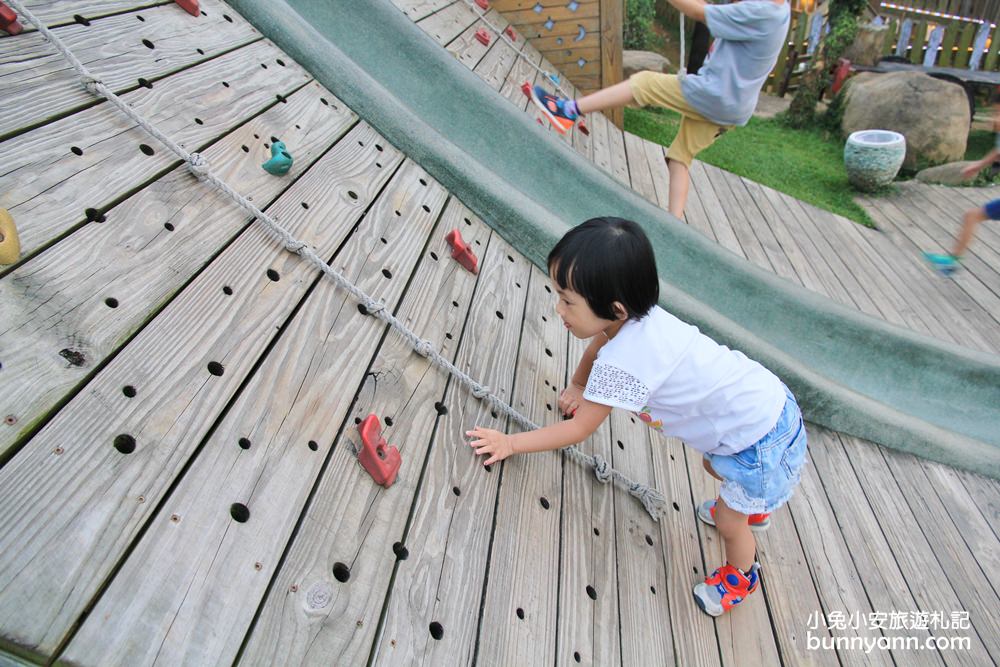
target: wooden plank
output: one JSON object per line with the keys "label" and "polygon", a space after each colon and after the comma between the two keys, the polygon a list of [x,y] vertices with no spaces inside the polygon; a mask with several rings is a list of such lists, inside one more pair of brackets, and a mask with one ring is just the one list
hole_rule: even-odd
{"label": "wooden plank", "polygon": [[[407,541],[409,558],[396,572],[393,590],[406,591],[406,595],[390,595],[384,613],[381,632],[373,652],[374,660],[395,664],[469,662],[473,657],[484,581],[501,465],[488,472],[466,443],[465,431],[475,425],[503,429],[505,420],[492,417],[489,407],[460,388],[445,398],[446,415],[439,421],[427,466],[427,480],[414,504]],[[485,251],[483,265],[468,322],[469,332],[489,331],[494,335],[489,346],[464,346],[459,352],[457,366],[494,390],[504,401],[511,397],[514,365],[526,290],[516,288],[515,281],[526,284],[530,265],[495,234]],[[454,502],[453,486],[461,487],[461,502]]]}
{"label": "wooden plank", "polygon": [[[273,339],[317,273],[269,237],[259,226],[254,226],[233,243],[117,355],[0,472],[0,586],[5,592],[0,608],[0,631],[5,640],[42,655],[50,655],[105,581],[223,409]],[[271,208],[292,234],[315,247],[321,255],[332,256],[402,158],[397,151],[384,144],[369,126],[359,125],[330,151]],[[193,181],[187,195],[219,208],[233,206]],[[300,194],[313,182],[322,182],[329,195],[304,210]]]}
{"label": "wooden plank", "polygon": [[[658,525],[641,506],[619,490],[615,505],[615,531],[617,550],[617,594],[619,599],[623,665],[634,665],[643,663],[661,665],[676,664],[673,643],[673,635],[684,630],[674,628],[667,599],[659,592],[667,590],[667,575],[664,562],[664,548]],[[662,447],[662,442],[651,443],[649,427],[626,411],[614,409],[611,414],[612,465],[626,475],[643,484],[654,485],[654,473],[650,449],[653,445]],[[612,590],[595,586],[598,597],[613,594]]]}
{"label": "wooden plank", "polygon": [[[439,416],[433,405],[443,401],[450,377],[413,351],[409,343],[395,333],[388,334],[359,389],[346,430],[336,441],[327,467],[264,601],[240,662],[247,665],[302,664],[356,664],[366,661],[379,628],[378,620],[397,567],[408,568],[408,517],[410,505],[423,484],[423,466]],[[489,239],[490,229],[453,197],[447,204],[436,231],[431,236],[397,316],[447,358],[454,360],[458,346],[475,345],[475,332],[463,330],[477,279],[449,258],[443,231],[460,227],[465,240],[479,251]],[[351,425],[371,412],[380,416],[384,437],[400,451],[403,460],[395,484],[387,491],[377,488],[356,459],[357,436]],[[466,488],[456,479],[445,502],[459,504]],[[333,574],[338,562],[344,565],[349,576],[343,582]],[[337,575],[344,580],[344,570],[338,567]],[[456,391],[453,381],[448,393]]]}
{"label": "wooden plank", "polygon": [[[577,465],[566,465],[564,469],[563,502],[565,508],[580,508],[580,511],[564,511],[562,518],[561,556],[556,665],[588,664],[613,667],[622,664],[620,615],[617,595],[603,595],[592,601],[586,587],[602,581],[602,587],[615,580],[617,557],[614,507],[619,502],[631,502],[611,485],[596,482],[593,473]],[[610,420],[605,420],[594,434],[580,446],[584,452],[611,460]],[[568,376],[573,373],[588,342],[569,337]]]}
{"label": "wooden plank", "polygon": [[996,68],[998,59],[998,55],[1000,55],[1000,39],[998,39],[998,33],[995,28],[990,40],[990,45],[982,68],[986,71],[994,71]]}
{"label": "wooden plank", "polygon": [[743,208],[735,198],[731,187],[732,183],[726,176],[726,172],[711,165],[704,164],[705,173],[709,181],[713,183],[715,193],[719,198],[721,205],[727,214],[727,218],[740,245],[743,254],[748,260],[766,270],[773,270],[762,247],[746,221],[746,213]]}
{"label": "wooden plank", "polygon": [[[860,484],[856,477],[835,433],[818,426],[810,430],[810,457],[817,476],[828,499],[865,591],[873,610],[880,611],[920,609],[910,590],[907,574],[901,571]],[[891,651],[897,663],[902,660],[909,665],[943,665],[942,656],[934,651],[918,650],[908,651],[905,647]],[[893,628],[887,625],[883,632],[886,638],[916,637],[922,646],[932,636],[927,628]]]}
{"label": "wooden plank", "polygon": [[881,54],[883,57],[891,54],[899,36],[900,24],[899,20],[894,17],[889,17],[887,23],[887,27],[882,47]]}
{"label": "wooden plank", "polygon": [[[139,78],[154,82],[159,78],[260,38],[259,32],[219,0],[203,0],[208,16],[196,19],[171,5],[150,8],[141,12],[113,16],[93,21],[88,27],[74,23],[52,30],[91,72],[117,93],[134,89]],[[0,86],[6,92],[0,101],[0,139],[28,129],[73,110],[92,105],[102,100],[85,90],[66,60],[38,32],[0,41]]]}
{"label": "wooden plank", "polygon": [[[334,442],[356,397],[350,390],[330,393],[330,387],[359,387],[369,369],[357,359],[370,359],[380,345],[384,323],[360,314],[354,299],[329,279],[321,279],[207,441],[203,453],[174,490],[62,656],[74,664],[144,664],[148,662],[218,664],[233,662],[322,467],[328,442]],[[396,174],[335,256],[333,266],[366,292],[395,310],[448,195],[439,185],[421,185],[430,177],[409,161]],[[311,179],[298,195],[317,202],[327,193],[327,182]],[[227,510],[236,501],[249,509],[249,521],[235,523]],[[356,491],[377,492],[377,485],[370,481]],[[392,564],[392,551],[385,547],[382,560]],[[430,418],[422,435],[430,436]],[[307,444],[310,440],[318,445],[315,453]]]}
{"label": "wooden plank", "polygon": [[[148,8],[157,4],[162,4],[162,0],[24,0],[23,4],[49,28],[75,22],[83,22],[100,18],[111,15]],[[22,34],[36,30],[34,26],[22,18],[20,21],[23,28]],[[81,17],[84,21],[78,21],[77,17]],[[184,11],[178,5],[177,10]]]}
{"label": "wooden plank", "polygon": [[[717,237],[713,228],[700,193],[701,188],[712,188],[707,182],[701,183],[704,179],[702,166],[697,161],[693,161],[689,174],[690,178],[688,196],[684,211],[684,221],[711,240],[717,241]],[[668,174],[668,195],[666,206],[669,210],[669,171]],[[667,149],[664,147],[664,158],[666,164],[670,163],[666,156]],[[695,175],[696,171],[701,175],[697,179]],[[661,202],[661,207],[665,206]]]}
{"label": "wooden plank", "polygon": [[[583,18],[560,26],[539,36],[532,37],[531,42],[536,48],[547,53],[553,51],[564,48],[582,46],[599,46],[600,17],[595,15],[591,18]],[[583,41],[576,41],[581,27],[585,34]]]}
{"label": "wooden plank", "polygon": [[553,23],[552,32],[561,26],[572,33],[576,32],[576,22],[581,19],[593,18],[600,16],[600,9],[597,2],[581,2],[577,10],[573,11],[568,8],[568,2],[545,6],[541,13],[537,13],[531,8],[506,10],[502,5],[498,5],[497,9],[503,12],[506,18],[513,24],[530,40],[551,31],[544,26],[550,18]]}
{"label": "wooden plank", "polygon": [[393,4],[406,14],[412,21],[417,22],[438,11],[456,2],[461,2],[461,0],[392,0]]}
{"label": "wooden plank", "polygon": [[641,139],[642,147],[645,152],[656,197],[655,203],[665,210],[669,210],[669,173],[663,147],[658,144]]}
{"label": "wooden plank", "polygon": [[[947,570],[948,564],[936,556],[925,534],[928,524],[927,517],[914,512],[904,496],[878,445],[838,433],[839,444],[845,454],[830,452],[830,456],[844,456],[858,478],[861,487],[902,572],[906,575],[916,572],[920,573],[919,585],[912,585],[908,587],[916,603],[916,610],[945,612],[949,617],[951,612],[967,609],[949,581]],[[973,631],[963,631],[956,628],[933,628],[934,637],[948,637],[973,636],[969,650],[941,652],[945,662],[950,665],[982,665],[991,662],[987,650],[997,647],[996,637],[992,638],[989,647],[981,640],[984,618],[970,618]],[[831,449],[837,448],[837,443],[832,443]]]}
{"label": "wooden plank", "polygon": [[524,82],[534,82],[537,73],[532,65],[538,65],[542,56],[538,53],[529,51],[529,45],[525,44],[522,50],[522,56],[516,59],[499,92],[521,110],[525,110],[530,101],[522,92],[521,87]]}
{"label": "wooden plank", "polygon": [[783,226],[777,226],[777,230],[769,223],[779,215],[770,201],[763,193],[764,186],[741,176],[740,182],[754,208],[749,210],[748,218],[757,237],[767,254],[776,274],[814,291],[821,291],[815,287],[818,283],[810,265],[802,259],[801,252],[790,235],[786,234]]}
{"label": "wooden plank", "polygon": [[476,14],[464,1],[460,0],[416,23],[418,26],[433,39],[442,45],[448,44],[479,19]]}
{"label": "wooden plank", "polygon": [[602,114],[593,114],[592,116],[600,118],[607,124],[607,130],[608,142],[611,153],[611,167],[612,175],[622,184],[627,188],[631,188],[631,184],[622,130],[615,126],[612,119],[607,117]]}
{"label": "wooden plank", "polygon": [[[623,21],[624,3],[620,0],[600,0],[601,29],[601,88],[606,88],[623,81]],[[621,130],[624,126],[624,110],[619,108],[608,110],[608,115],[614,125]]]}
{"label": "wooden plank", "polygon": [[[591,509],[588,505],[567,505],[562,496],[563,468],[578,465],[555,451],[513,457],[505,462],[496,513],[494,538],[480,626],[478,660],[487,665],[540,664],[550,661],[556,650],[560,571],[560,526],[571,514],[580,514],[589,520]],[[512,405],[536,424],[545,425],[559,422],[558,396],[567,372],[567,331],[554,311],[548,276],[536,268],[531,268],[529,282],[514,284],[517,289],[527,288],[527,298],[515,375],[516,379]],[[613,595],[614,578],[593,584],[603,587],[605,595]]]}
{"label": "wooden plank", "polygon": [[728,212],[723,205],[711,180],[708,176],[709,165],[696,160],[692,164],[690,170],[690,190],[696,190],[706,217],[719,245],[744,258],[746,256],[728,220]]}
{"label": "wooden plank", "polygon": [[928,38],[926,21],[915,21],[912,33],[912,46],[910,54],[910,62],[914,64],[922,64],[924,57],[924,50]]}
{"label": "wooden plank", "polygon": [[953,50],[960,30],[959,26],[954,23],[944,26],[944,33],[941,43],[941,49],[937,65],[940,67],[951,67],[955,55]]}
{"label": "wooden plank", "polygon": [[655,205],[658,201],[657,195],[642,139],[628,132],[624,132],[624,142],[632,189]]}
{"label": "wooden plank", "polygon": [[[112,210],[105,223],[86,226],[0,281],[0,303],[4,304],[5,329],[0,335],[8,381],[0,385],[0,404],[5,412],[18,418],[13,428],[0,429],[0,452],[9,453],[60,403],[68,398],[122,345],[223,247],[248,224],[246,213],[218,195],[208,195],[185,167],[180,167]],[[276,179],[259,168],[260,156],[249,162],[241,146],[252,146],[259,156],[269,153],[263,146],[276,131],[295,148],[298,161],[292,178],[315,162],[357,119],[344,106],[332,111],[327,91],[313,83],[226,136],[203,152],[215,173],[254,197],[259,206],[266,206],[288,187],[290,180]],[[105,300],[115,299],[113,309]]]}
{"label": "wooden plank", "polygon": [[524,44],[523,40],[514,41],[514,48],[502,39],[494,39],[488,52],[476,66],[474,70],[482,79],[485,83],[495,90],[500,89],[507,80],[515,63],[521,61],[520,50]]}
{"label": "wooden plank", "polygon": [[[173,153],[110,104],[102,104],[25,133],[15,141],[5,142],[1,151],[4,165],[0,179],[0,205],[22,223],[19,230],[23,261],[61,236],[88,223],[87,208],[104,214],[119,201],[180,162]],[[155,123],[158,128],[188,150],[201,150],[218,137],[275,104],[276,96],[287,97],[310,80],[310,76],[270,43],[260,41],[178,73],[147,88],[141,87],[123,96],[123,100]],[[286,63],[264,71],[259,63]],[[268,134],[281,134],[290,128],[273,128]],[[141,145],[154,151],[151,156],[140,150]]]}
{"label": "wooden plank", "polygon": [[[449,52],[470,69],[474,69],[487,52],[499,43],[502,48],[508,48],[486,24],[483,20],[477,20],[445,47]],[[492,10],[488,14],[488,20],[502,30],[507,27],[507,23],[501,16]],[[476,37],[476,31],[483,29],[490,37],[489,45],[482,44]]]}

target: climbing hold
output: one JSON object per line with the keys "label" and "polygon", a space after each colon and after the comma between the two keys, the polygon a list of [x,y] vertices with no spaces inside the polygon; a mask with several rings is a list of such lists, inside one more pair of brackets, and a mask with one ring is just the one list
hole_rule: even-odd
{"label": "climbing hold", "polygon": [[280,141],[272,142],[271,149],[272,157],[266,162],[261,165],[264,170],[273,175],[281,176],[287,174],[291,168],[293,163],[293,158],[288,152],[284,143]]}
{"label": "climbing hold", "polygon": [[475,0],[477,6],[484,11],[488,11],[490,8],[488,0]]}
{"label": "climbing hold", "polygon": [[560,83],[560,76],[556,73],[548,73],[547,75],[554,85],[558,86]]}
{"label": "climbing hold", "polygon": [[583,25],[578,24],[578,33],[576,37],[574,37],[573,41],[576,42],[582,41],[586,35],[586,30]]}
{"label": "climbing hold", "polygon": [[589,136],[590,132],[584,120],[581,117],[577,124],[578,130],[585,135]]}
{"label": "climbing hold", "polygon": [[543,24],[545,28],[549,31],[553,30],[555,23],[555,22],[550,16],[547,21]]}
{"label": "climbing hold", "polygon": [[516,34],[513,29],[512,26],[508,25],[504,32],[511,41],[516,41]]}
{"label": "climbing hold", "polygon": [[174,0],[180,7],[193,16],[199,16],[200,12],[199,4],[199,0]]}
{"label": "climbing hold", "polygon": [[13,219],[9,213],[4,209],[0,208],[0,265],[12,264],[18,260],[20,256],[20,245],[18,233]]}
{"label": "climbing hold", "polygon": [[478,28],[475,33],[475,38],[481,43],[487,47],[490,43],[491,38],[489,34],[485,28]]}
{"label": "climbing hold", "polygon": [[0,1],[0,30],[6,31],[9,35],[16,35],[22,32],[23,28],[19,22],[17,14],[4,3]]}
{"label": "climbing hold", "polygon": [[583,58],[582,57],[578,59],[577,63],[580,68],[583,68],[586,64],[587,61]]}
{"label": "climbing hold", "polygon": [[571,0],[567,6],[567,8],[572,12],[576,12],[579,7],[579,3],[575,0]]}
{"label": "climbing hold", "polygon": [[459,230],[456,228],[447,234],[445,238],[452,248],[452,257],[471,273],[478,274],[478,269],[477,265],[478,261],[475,255],[471,249],[464,241]]}
{"label": "climbing hold", "polygon": [[359,462],[378,484],[388,488],[394,483],[401,463],[401,456],[396,446],[390,446],[380,434],[381,426],[378,417],[374,414],[369,414],[358,427],[362,440],[363,445],[358,457]]}
{"label": "climbing hold", "polygon": [[531,98],[532,92],[532,87],[530,82],[524,82],[521,87],[522,91],[526,97]]}

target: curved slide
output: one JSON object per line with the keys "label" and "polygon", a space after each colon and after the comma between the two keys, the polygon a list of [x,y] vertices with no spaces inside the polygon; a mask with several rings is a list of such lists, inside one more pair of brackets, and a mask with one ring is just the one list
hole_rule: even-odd
{"label": "curved slide", "polygon": [[388,0],[229,0],[230,4],[382,134],[412,158],[538,266],[543,266],[549,249],[568,228],[591,217],[611,214],[640,222],[654,244],[661,277],[662,305],[716,339],[771,367],[794,390],[811,422],[948,464],[1000,478],[1000,358],[939,342],[859,313],[785,281],[724,250],[621,185],[536,124],[440,47]]}

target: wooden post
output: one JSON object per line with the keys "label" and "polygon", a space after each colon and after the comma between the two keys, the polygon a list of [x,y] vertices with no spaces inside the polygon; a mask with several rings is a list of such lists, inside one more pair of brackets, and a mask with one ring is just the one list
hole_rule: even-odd
{"label": "wooden post", "polygon": [[[623,0],[600,0],[601,49],[601,89],[619,82],[623,79],[622,57],[623,41],[623,19],[624,13]],[[623,109],[616,109],[605,113],[618,128],[623,128]]]}

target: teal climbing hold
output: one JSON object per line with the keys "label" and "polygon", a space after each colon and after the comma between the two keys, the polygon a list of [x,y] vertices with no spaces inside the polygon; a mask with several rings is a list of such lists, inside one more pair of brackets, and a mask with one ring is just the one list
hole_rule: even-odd
{"label": "teal climbing hold", "polygon": [[269,160],[262,164],[262,168],[269,173],[273,175],[279,176],[287,174],[293,165],[293,160],[284,143],[280,141],[276,141],[271,146],[271,150],[272,156]]}

